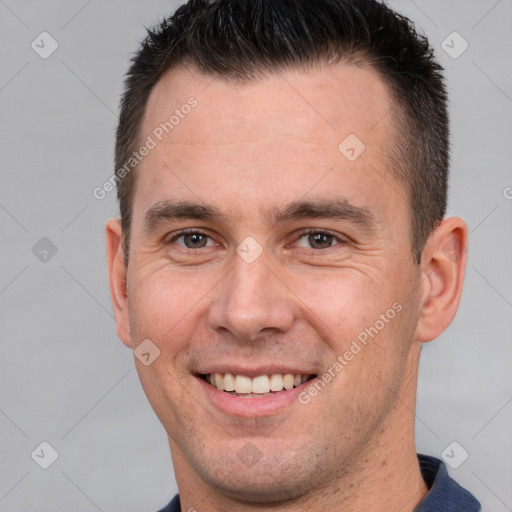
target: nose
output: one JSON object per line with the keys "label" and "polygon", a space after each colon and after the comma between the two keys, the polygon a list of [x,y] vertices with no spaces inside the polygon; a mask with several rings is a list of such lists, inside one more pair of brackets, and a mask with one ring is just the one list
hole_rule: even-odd
{"label": "nose", "polygon": [[234,254],[234,264],[217,288],[217,292],[211,304],[208,319],[211,328],[217,331],[228,331],[236,340],[250,342],[265,334],[286,332],[292,327],[295,315],[292,294],[277,272],[269,267],[267,259],[262,255],[255,261],[248,263],[238,256]]}

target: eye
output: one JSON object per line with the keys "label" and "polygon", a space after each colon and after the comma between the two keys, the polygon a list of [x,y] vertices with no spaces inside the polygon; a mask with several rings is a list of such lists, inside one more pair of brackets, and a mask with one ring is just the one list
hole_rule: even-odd
{"label": "eye", "polygon": [[203,233],[196,231],[188,231],[186,232],[182,232],[173,237],[170,242],[189,249],[198,249],[203,248],[209,246],[213,246],[217,245],[209,236]]}
{"label": "eye", "polygon": [[294,244],[296,246],[315,249],[327,249],[341,243],[345,242],[334,235],[328,232],[322,231],[308,231],[302,233]]}

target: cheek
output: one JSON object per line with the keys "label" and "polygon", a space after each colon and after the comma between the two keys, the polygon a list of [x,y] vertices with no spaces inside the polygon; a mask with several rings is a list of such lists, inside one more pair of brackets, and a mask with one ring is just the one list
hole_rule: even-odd
{"label": "cheek", "polygon": [[191,331],[197,323],[197,319],[203,314],[208,297],[208,293],[213,284],[206,279],[199,279],[187,274],[168,270],[164,268],[157,271],[151,272],[144,271],[143,275],[137,276],[129,290],[129,297],[130,315],[137,342],[149,337],[155,344],[167,349],[172,348],[163,346],[164,342],[168,345],[171,339],[171,345],[177,348],[190,337]]}
{"label": "cheek", "polygon": [[364,274],[355,269],[348,268],[339,271],[335,274],[331,272],[316,273],[296,281],[292,288],[296,293],[303,305],[302,311],[304,316],[310,324],[316,326],[322,337],[338,353],[342,353],[354,338],[366,328],[373,326],[379,319],[379,315],[391,308],[396,296],[381,280],[372,275]]}
{"label": "cheek", "polygon": [[181,436],[186,437],[193,423],[189,417],[189,411],[193,410],[194,404],[190,396],[186,391],[186,384],[180,381],[180,375],[176,373],[176,369],[172,367],[164,357],[159,357],[149,366],[145,366],[137,362],[137,370],[140,381],[145,394],[153,410],[168,433],[172,433],[176,436]]}
{"label": "cheek", "polygon": [[397,390],[406,362],[407,354],[411,346],[413,321],[404,293],[404,282],[391,279],[386,272],[382,277],[347,269],[340,272],[336,279],[326,273],[323,277],[319,274],[315,279],[308,278],[301,281],[300,298],[306,306],[302,310],[307,322],[314,326],[330,349],[330,355],[325,359],[326,371],[336,375],[333,379],[334,385],[331,389],[334,394],[342,393],[345,399],[352,397],[353,403],[361,404],[361,409],[373,408],[375,401],[386,402]]}
{"label": "cheek", "polygon": [[207,283],[192,280],[175,272],[171,273],[162,268],[153,272],[142,271],[131,283],[129,293],[129,307],[132,335],[136,345],[148,339],[156,346],[157,356],[148,366],[136,359],[136,365],[141,383],[150,403],[163,424],[172,428],[184,429],[185,425],[178,416],[168,413],[179,406],[187,411],[186,405],[190,397],[186,391],[187,385],[186,361],[190,359],[190,340],[194,338],[194,333],[200,325],[201,319],[204,315],[208,289]]}

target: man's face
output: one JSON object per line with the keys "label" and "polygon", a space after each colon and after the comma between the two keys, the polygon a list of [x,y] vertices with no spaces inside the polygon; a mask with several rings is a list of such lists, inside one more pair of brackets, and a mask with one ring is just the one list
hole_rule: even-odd
{"label": "man's face", "polygon": [[[419,270],[413,263],[410,245],[410,215],[404,188],[393,178],[388,156],[393,150],[390,96],[384,84],[370,68],[341,65],[308,72],[286,72],[243,85],[176,69],[161,79],[151,94],[141,132],[141,145],[150,136],[157,144],[139,164],[134,198],[127,285],[131,339],[124,339],[135,346],[148,338],[161,352],[148,367],[137,360],[137,368],[147,396],[168,433],[175,463],[180,471],[230,495],[255,501],[295,497],[305,488],[319,487],[357,466],[359,460],[389,434],[412,421],[411,403],[419,342],[413,341],[419,310]],[[259,396],[240,396],[217,389],[207,376],[216,373],[238,375],[237,390],[266,389],[265,377],[250,382],[245,377],[267,376],[279,389],[281,374],[317,376],[297,387]],[[179,122],[159,141],[154,131],[179,109]],[[197,100],[196,107],[181,109],[191,96]],[[316,393],[310,387],[321,380]]]}

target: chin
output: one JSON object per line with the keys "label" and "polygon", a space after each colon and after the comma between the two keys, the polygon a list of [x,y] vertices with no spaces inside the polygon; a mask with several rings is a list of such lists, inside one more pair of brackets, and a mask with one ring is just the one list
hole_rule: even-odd
{"label": "chin", "polygon": [[207,485],[223,495],[241,503],[256,504],[278,507],[298,500],[311,490],[317,479],[322,477],[322,469],[314,465],[318,459],[312,454],[309,461],[297,452],[293,453],[274,450],[270,450],[260,457],[254,456],[256,449],[253,444],[244,454],[241,449],[233,456],[225,453],[214,460],[200,460],[201,467],[196,466],[196,470],[201,478]]}
{"label": "chin", "polygon": [[284,475],[281,473],[265,474],[265,475],[249,472],[245,475],[238,474],[235,478],[231,477],[224,479],[216,479],[210,483],[214,484],[217,491],[230,498],[241,503],[256,504],[277,507],[285,505],[290,502],[295,502],[310,490],[302,480],[297,480],[297,477],[292,475]]}

